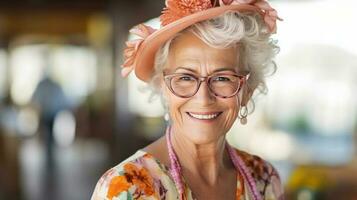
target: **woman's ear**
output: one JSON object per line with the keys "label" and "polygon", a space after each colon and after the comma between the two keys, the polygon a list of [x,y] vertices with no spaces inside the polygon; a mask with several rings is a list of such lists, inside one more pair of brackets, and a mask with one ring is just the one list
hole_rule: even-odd
{"label": "woman's ear", "polygon": [[163,75],[161,75],[160,78],[159,83],[159,87],[161,88],[159,88],[162,93],[162,94],[166,99],[167,95],[167,88]]}
{"label": "woman's ear", "polygon": [[253,88],[249,87],[248,83],[245,83],[242,89],[242,99],[240,107],[241,106],[246,106],[251,98],[253,94],[256,87]]}
{"label": "woman's ear", "polygon": [[151,81],[152,85],[156,91],[161,91],[162,89],[162,76],[161,74],[157,74],[155,75],[154,75]]}

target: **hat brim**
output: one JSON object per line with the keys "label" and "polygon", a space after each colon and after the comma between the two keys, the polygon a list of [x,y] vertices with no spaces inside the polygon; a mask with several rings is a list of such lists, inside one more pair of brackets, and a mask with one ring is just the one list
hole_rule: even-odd
{"label": "hat brim", "polygon": [[257,12],[261,13],[262,11],[255,6],[247,5],[229,5],[227,6],[221,6],[212,8],[189,15],[164,26],[159,29],[147,37],[140,46],[136,55],[134,66],[135,66],[135,73],[137,77],[141,80],[145,82],[149,82],[151,78],[153,71],[155,56],[158,49],[167,41],[177,33],[183,30],[191,25],[196,23],[202,21],[213,18],[222,14],[227,11],[250,12]]}

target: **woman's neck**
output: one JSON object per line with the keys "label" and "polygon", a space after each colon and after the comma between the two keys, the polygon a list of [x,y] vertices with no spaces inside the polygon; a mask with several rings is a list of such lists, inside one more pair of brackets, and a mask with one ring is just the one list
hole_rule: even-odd
{"label": "woman's neck", "polygon": [[224,135],[217,140],[210,143],[202,144],[196,144],[191,141],[187,138],[180,132],[173,129],[171,135],[171,142],[173,146],[175,152],[178,158],[183,171],[183,173],[189,174],[198,178],[210,185],[214,185],[218,182],[218,178],[225,170],[230,169],[234,167],[230,161],[229,155],[225,150],[226,141]]}

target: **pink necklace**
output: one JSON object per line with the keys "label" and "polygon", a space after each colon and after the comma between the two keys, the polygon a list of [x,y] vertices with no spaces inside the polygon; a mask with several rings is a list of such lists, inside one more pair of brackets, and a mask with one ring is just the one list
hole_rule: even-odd
{"label": "pink necklace", "polygon": [[[166,130],[166,138],[168,150],[168,152],[170,160],[170,167],[169,171],[174,180],[174,182],[179,192],[180,198],[180,200],[185,200],[186,198],[184,185],[182,179],[182,172],[181,174],[182,169],[176,154],[174,151],[171,141],[171,135],[172,130],[171,126],[168,126]],[[242,174],[244,178],[247,182],[250,190],[252,193],[253,200],[262,200],[262,198],[259,192],[258,192],[256,184],[250,173],[245,165],[243,160],[239,157],[233,148],[226,142],[226,147],[229,153],[231,159],[237,171]]]}

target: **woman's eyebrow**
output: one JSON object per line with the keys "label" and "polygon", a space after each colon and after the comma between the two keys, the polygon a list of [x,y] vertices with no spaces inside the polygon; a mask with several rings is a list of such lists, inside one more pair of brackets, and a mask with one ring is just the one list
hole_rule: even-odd
{"label": "woman's eyebrow", "polygon": [[196,70],[185,67],[177,67],[175,70],[175,72],[180,69],[187,70],[192,72],[197,73]]}
{"label": "woman's eyebrow", "polygon": [[213,71],[214,73],[224,71],[230,71],[236,73],[237,71],[233,68],[220,68],[218,69],[217,69]]}
{"label": "woman's eyebrow", "polygon": [[[219,68],[214,70],[213,73],[224,71],[230,71],[235,73],[237,72],[234,68],[230,68],[224,67],[223,68]],[[199,73],[195,70],[190,68],[184,67],[179,67],[175,69],[175,72],[180,69],[187,70],[195,73]]]}

